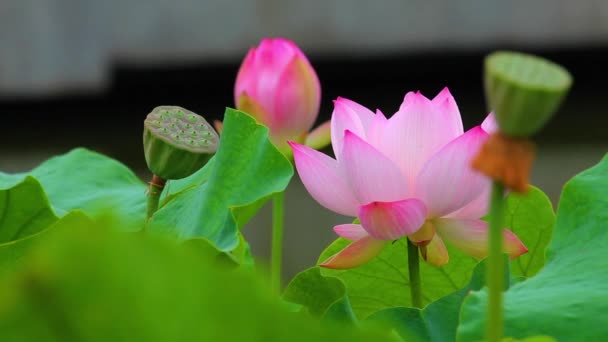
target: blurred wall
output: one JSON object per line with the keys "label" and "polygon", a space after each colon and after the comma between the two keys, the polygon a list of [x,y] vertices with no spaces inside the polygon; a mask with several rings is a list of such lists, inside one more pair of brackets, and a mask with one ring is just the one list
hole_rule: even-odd
{"label": "blurred wall", "polygon": [[203,0],[1,0],[0,5],[0,92],[1,96],[64,93],[97,89],[108,84],[110,63],[117,61],[137,64],[199,62],[229,58],[237,59],[263,36],[287,36],[297,41],[307,52],[319,55],[346,54],[361,56],[457,47],[480,48],[502,44],[545,46],[562,46],[608,42],[608,0],[516,0],[512,1],[490,0],[439,1],[435,0],[257,0],[245,1]]}

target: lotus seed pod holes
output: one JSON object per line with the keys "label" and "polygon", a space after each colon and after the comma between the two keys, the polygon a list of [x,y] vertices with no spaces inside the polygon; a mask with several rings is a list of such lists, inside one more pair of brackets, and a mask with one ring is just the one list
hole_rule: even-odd
{"label": "lotus seed pod holes", "polygon": [[170,144],[182,149],[197,153],[211,153],[215,152],[219,139],[218,135],[204,118],[192,112],[180,107],[174,106],[161,106],[154,109],[147,117],[144,124],[151,132],[154,135]]}

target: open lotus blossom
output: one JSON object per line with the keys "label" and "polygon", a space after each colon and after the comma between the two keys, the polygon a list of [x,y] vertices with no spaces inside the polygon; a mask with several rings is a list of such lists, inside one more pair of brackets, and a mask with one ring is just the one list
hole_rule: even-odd
{"label": "open lotus blossom", "polygon": [[[337,98],[331,121],[331,135],[335,159],[305,146],[290,141],[298,173],[309,193],[323,206],[337,213],[358,218],[361,224],[343,224],[334,227],[334,232],[353,242],[320,265],[329,268],[352,268],[366,263],[379,253],[387,243],[405,236],[420,247],[424,260],[433,265],[439,266],[448,262],[449,258],[444,241],[472,256],[483,259],[487,254],[488,225],[480,219],[486,212],[492,182],[469,167],[471,159],[496,126],[492,113],[482,124],[464,132],[458,106],[446,87],[432,101],[418,92],[408,92],[398,111],[388,120],[379,110],[375,113],[351,100]],[[514,258],[528,251],[516,235],[504,228],[504,252]]]}
{"label": "open lotus blossom", "polygon": [[317,118],[320,104],[321,94],[320,82],[314,69],[306,57],[296,44],[289,40],[281,38],[267,38],[262,40],[258,47],[250,49],[239,70],[235,84],[234,91],[235,102],[238,109],[246,112],[254,117],[261,123],[269,127],[271,140],[281,151],[291,153],[286,141],[293,140],[317,148],[329,145],[329,123],[322,125],[315,131],[308,133]]}

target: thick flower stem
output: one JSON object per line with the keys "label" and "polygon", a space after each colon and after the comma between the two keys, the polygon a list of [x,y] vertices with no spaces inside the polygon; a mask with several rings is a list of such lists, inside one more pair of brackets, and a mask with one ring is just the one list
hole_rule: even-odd
{"label": "thick flower stem", "polygon": [[272,229],[271,267],[271,284],[275,293],[280,293],[281,289],[282,252],[284,217],[284,192],[280,192],[275,194],[273,198]]}
{"label": "thick flower stem", "polygon": [[160,196],[164,187],[166,183],[166,180],[159,177],[154,174],[149,184],[147,195],[147,208],[146,223],[158,209]]}
{"label": "thick flower stem", "polygon": [[495,181],[493,183],[490,202],[489,223],[489,254],[487,260],[486,282],[489,291],[488,310],[488,317],[486,333],[486,341],[491,342],[497,342],[502,340],[503,332],[503,317],[502,298],[505,285],[504,280],[503,232],[502,225],[504,206],[503,199],[504,187],[502,183]]}
{"label": "thick flower stem", "polygon": [[409,273],[410,291],[412,303],[412,306],[421,309],[423,306],[422,302],[421,285],[421,281],[419,265],[419,247],[414,244],[408,239],[406,238],[407,242],[408,256],[408,267]]}

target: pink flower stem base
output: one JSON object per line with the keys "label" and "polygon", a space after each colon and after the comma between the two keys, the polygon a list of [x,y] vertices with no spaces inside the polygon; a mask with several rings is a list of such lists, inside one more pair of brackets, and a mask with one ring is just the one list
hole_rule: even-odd
{"label": "pink flower stem base", "polygon": [[279,294],[281,290],[282,255],[282,250],[284,219],[284,192],[280,192],[275,194],[273,198],[272,219],[272,236],[271,259],[271,284],[274,292]]}
{"label": "pink flower stem base", "polygon": [[486,335],[486,341],[491,342],[498,342],[502,340],[503,334],[503,311],[502,306],[503,298],[503,293],[505,286],[504,266],[503,241],[503,229],[502,229],[504,210],[503,196],[504,192],[504,185],[498,181],[494,181],[490,201],[489,224],[489,254],[487,260],[486,283],[489,293]]}
{"label": "pink flower stem base", "polygon": [[411,296],[412,306],[421,309],[423,308],[421,289],[421,281],[419,265],[419,247],[415,245],[406,237],[407,242],[408,258],[408,265],[410,288],[410,292]]}

